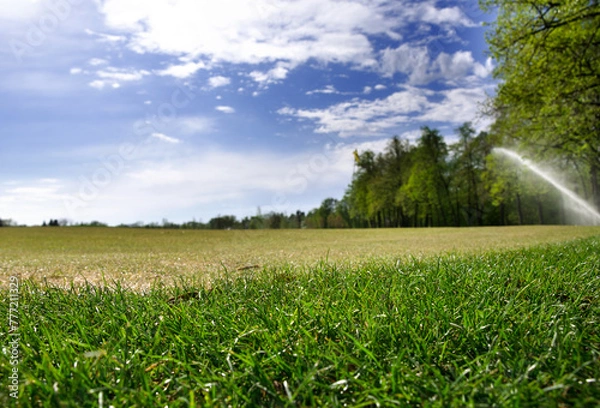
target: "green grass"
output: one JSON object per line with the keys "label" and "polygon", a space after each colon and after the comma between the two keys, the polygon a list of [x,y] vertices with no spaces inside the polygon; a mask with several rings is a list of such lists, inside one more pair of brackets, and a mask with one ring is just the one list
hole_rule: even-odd
{"label": "green grass", "polygon": [[[286,266],[238,272],[235,278],[223,274],[208,287],[182,281],[176,286],[158,286],[143,294],[123,288],[119,283],[58,289],[30,280],[22,285],[20,295],[21,407],[98,407],[100,397],[104,407],[257,406],[541,406],[600,406],[600,238],[591,238],[518,249],[423,258],[373,259],[354,266],[325,261],[304,269]],[[0,381],[7,379],[11,367],[5,354],[0,355]],[[13,404],[1,383],[0,407]],[[7,316],[8,302],[0,303],[0,315]]]}

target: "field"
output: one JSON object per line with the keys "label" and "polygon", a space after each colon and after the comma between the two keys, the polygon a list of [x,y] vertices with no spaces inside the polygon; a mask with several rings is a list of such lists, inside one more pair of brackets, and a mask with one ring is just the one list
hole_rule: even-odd
{"label": "field", "polygon": [[17,275],[21,278],[67,287],[85,283],[101,284],[116,280],[126,287],[143,291],[158,282],[169,283],[182,277],[200,284],[207,284],[216,277],[226,274],[235,275],[239,269],[280,267],[284,266],[299,269],[313,266],[322,261],[350,268],[375,260],[390,262],[415,258],[420,259],[435,256],[480,253],[487,250],[515,249],[543,243],[558,242],[600,234],[600,229],[592,227],[532,226],[528,227],[468,228],[352,230],[296,230],[212,231],[89,228],[8,228],[0,229],[0,280],[5,287],[9,276]]}
{"label": "field", "polygon": [[[72,407],[300,406],[600,406],[600,229],[579,227],[517,227],[509,228],[341,231],[202,231],[101,229],[0,229],[0,267],[4,298],[9,298],[10,276],[20,277],[17,310],[9,310],[8,300],[0,304],[0,316],[18,315],[18,365],[11,365],[9,340],[4,340],[0,364],[0,406],[18,406],[8,392],[13,368],[18,366],[20,406]],[[7,322],[0,329],[2,339],[9,339]]]}

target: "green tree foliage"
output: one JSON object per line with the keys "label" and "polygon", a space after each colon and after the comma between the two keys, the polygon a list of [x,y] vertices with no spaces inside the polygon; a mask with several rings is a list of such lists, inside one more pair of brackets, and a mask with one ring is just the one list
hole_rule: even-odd
{"label": "green tree foliage", "polygon": [[359,154],[352,182],[343,200],[343,204],[337,207],[343,210],[342,217],[349,226],[358,227],[391,227],[406,226],[407,220],[403,211],[402,202],[397,199],[397,192],[408,179],[412,160],[412,153],[413,147],[406,141],[393,137],[382,154],[375,155],[371,150]]}
{"label": "green tree foliage", "polygon": [[317,209],[317,213],[321,220],[320,225],[324,228],[328,228],[329,224],[329,218],[334,212],[336,208],[338,200],[331,198],[326,198],[322,203],[320,207]]}
{"label": "green tree foliage", "polygon": [[496,117],[494,131],[508,138],[513,138],[544,155],[559,154],[585,164],[590,195],[598,207],[600,204],[599,174],[600,170],[600,8],[598,0],[574,0],[552,1],[528,0],[480,0],[483,8],[497,11],[497,20],[492,26],[487,37],[491,53],[497,62],[495,77],[501,80],[496,96],[491,107]]}
{"label": "green tree foliage", "polygon": [[[560,210],[561,201],[558,193],[529,172],[492,153],[495,138],[486,132],[477,133],[469,122],[456,129],[457,141],[448,146],[438,130],[423,126],[421,135],[413,145],[394,136],[380,155],[367,150],[359,153],[353,178],[342,200],[338,201],[334,211],[328,206],[328,221],[337,214],[345,227],[389,227],[460,226],[547,223],[564,223],[564,215]],[[314,219],[306,224],[310,228],[323,227],[322,215],[323,207],[333,199],[329,199],[308,215]]]}
{"label": "green tree foliage", "polygon": [[413,197],[421,210],[421,214],[416,212],[416,216],[424,216],[426,226],[458,224],[452,205],[452,198],[450,194],[449,183],[450,176],[447,163],[448,149],[443,137],[438,131],[424,126],[415,151],[415,162],[408,183],[409,195]]}
{"label": "green tree foliage", "polygon": [[491,152],[491,146],[488,133],[482,132],[475,137],[476,132],[471,123],[465,123],[456,130],[458,137],[458,142],[451,147],[453,158],[451,165],[451,170],[454,174],[452,186],[453,193],[456,197],[457,203],[457,216],[463,218],[467,225],[483,225],[483,217],[485,210],[485,204],[487,200],[487,193],[482,178],[486,165],[486,158]]}

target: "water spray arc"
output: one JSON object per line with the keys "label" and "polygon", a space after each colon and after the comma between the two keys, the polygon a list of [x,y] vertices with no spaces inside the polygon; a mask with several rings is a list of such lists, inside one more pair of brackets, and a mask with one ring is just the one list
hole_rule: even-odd
{"label": "water spray arc", "polygon": [[586,215],[590,220],[592,225],[600,225],[600,213],[588,203],[572,191],[560,183],[546,172],[541,169],[535,164],[524,158],[514,151],[504,148],[494,148],[493,152],[501,154],[522,165],[530,170],[538,176],[549,183],[554,187],[566,198],[572,203],[575,208]]}

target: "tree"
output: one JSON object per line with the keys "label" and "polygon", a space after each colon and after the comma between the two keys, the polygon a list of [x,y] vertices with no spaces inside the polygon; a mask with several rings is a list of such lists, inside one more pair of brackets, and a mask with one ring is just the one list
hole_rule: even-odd
{"label": "tree", "polygon": [[486,132],[482,132],[475,137],[475,130],[468,121],[455,130],[460,140],[450,147],[454,154],[452,162],[453,184],[453,188],[457,197],[459,206],[457,212],[464,212],[467,225],[483,225],[483,221],[485,198],[485,190],[481,179],[483,171],[486,166],[486,157],[490,152],[491,148],[488,141],[488,136]]}
{"label": "tree", "polygon": [[210,229],[231,229],[235,227],[238,223],[235,216],[231,215],[227,215],[225,216],[220,216],[213,218],[209,221],[209,225]]}
{"label": "tree", "polygon": [[487,36],[491,53],[497,62],[494,76],[501,81],[491,107],[496,119],[494,131],[516,140],[542,155],[559,154],[583,163],[586,167],[590,194],[596,206],[600,206],[600,8],[598,0],[565,0],[561,1],[523,0],[480,0],[484,9],[497,9],[497,19]]}
{"label": "tree", "polygon": [[13,227],[17,226],[17,223],[11,219],[0,219],[0,227]]}
{"label": "tree", "polygon": [[272,212],[267,215],[266,219],[267,223],[269,229],[281,229],[283,226],[283,220],[285,219],[285,215],[281,213],[273,212]]}
{"label": "tree", "polygon": [[376,190],[379,204],[378,209],[380,214],[379,218],[383,218],[383,226],[391,226],[398,227],[402,225],[406,225],[406,221],[402,207],[397,199],[397,193],[410,176],[410,171],[412,164],[412,154],[414,150],[407,141],[402,140],[396,136],[390,140],[382,155],[379,155],[377,162],[378,168],[377,177],[372,184],[372,188]]}
{"label": "tree", "polygon": [[303,221],[306,215],[305,214],[305,213],[299,210],[297,210],[295,214],[293,216],[296,227],[300,229],[303,225]]}
{"label": "tree", "polygon": [[407,197],[414,203],[413,212],[415,219],[415,227],[421,218],[423,224],[428,226],[458,224],[458,217],[452,203],[447,162],[448,150],[447,146],[439,131],[426,126],[422,128],[422,133],[415,151],[414,160],[410,175],[406,184],[400,192],[400,197]]}
{"label": "tree", "polygon": [[355,227],[373,226],[380,227],[396,227],[407,224],[407,219],[403,211],[403,203],[397,199],[397,192],[409,178],[414,148],[406,141],[395,136],[389,142],[382,153],[376,155],[371,151],[366,151],[356,155],[357,169],[343,199],[343,205],[339,206],[337,212],[341,219],[342,224]]}
{"label": "tree", "polygon": [[338,202],[338,200],[331,198],[326,198],[316,212],[321,219],[321,224],[323,228],[328,228],[328,224],[329,216],[334,213]]}
{"label": "tree", "polygon": [[521,184],[519,182],[518,168],[516,167],[506,159],[495,155],[489,155],[487,158],[486,169],[482,176],[485,187],[489,194],[493,206],[499,208],[497,223],[501,225],[505,225],[509,223],[507,213],[508,204],[514,200],[516,207],[518,219],[518,224],[523,224],[524,220],[522,202],[521,198],[523,193]]}

